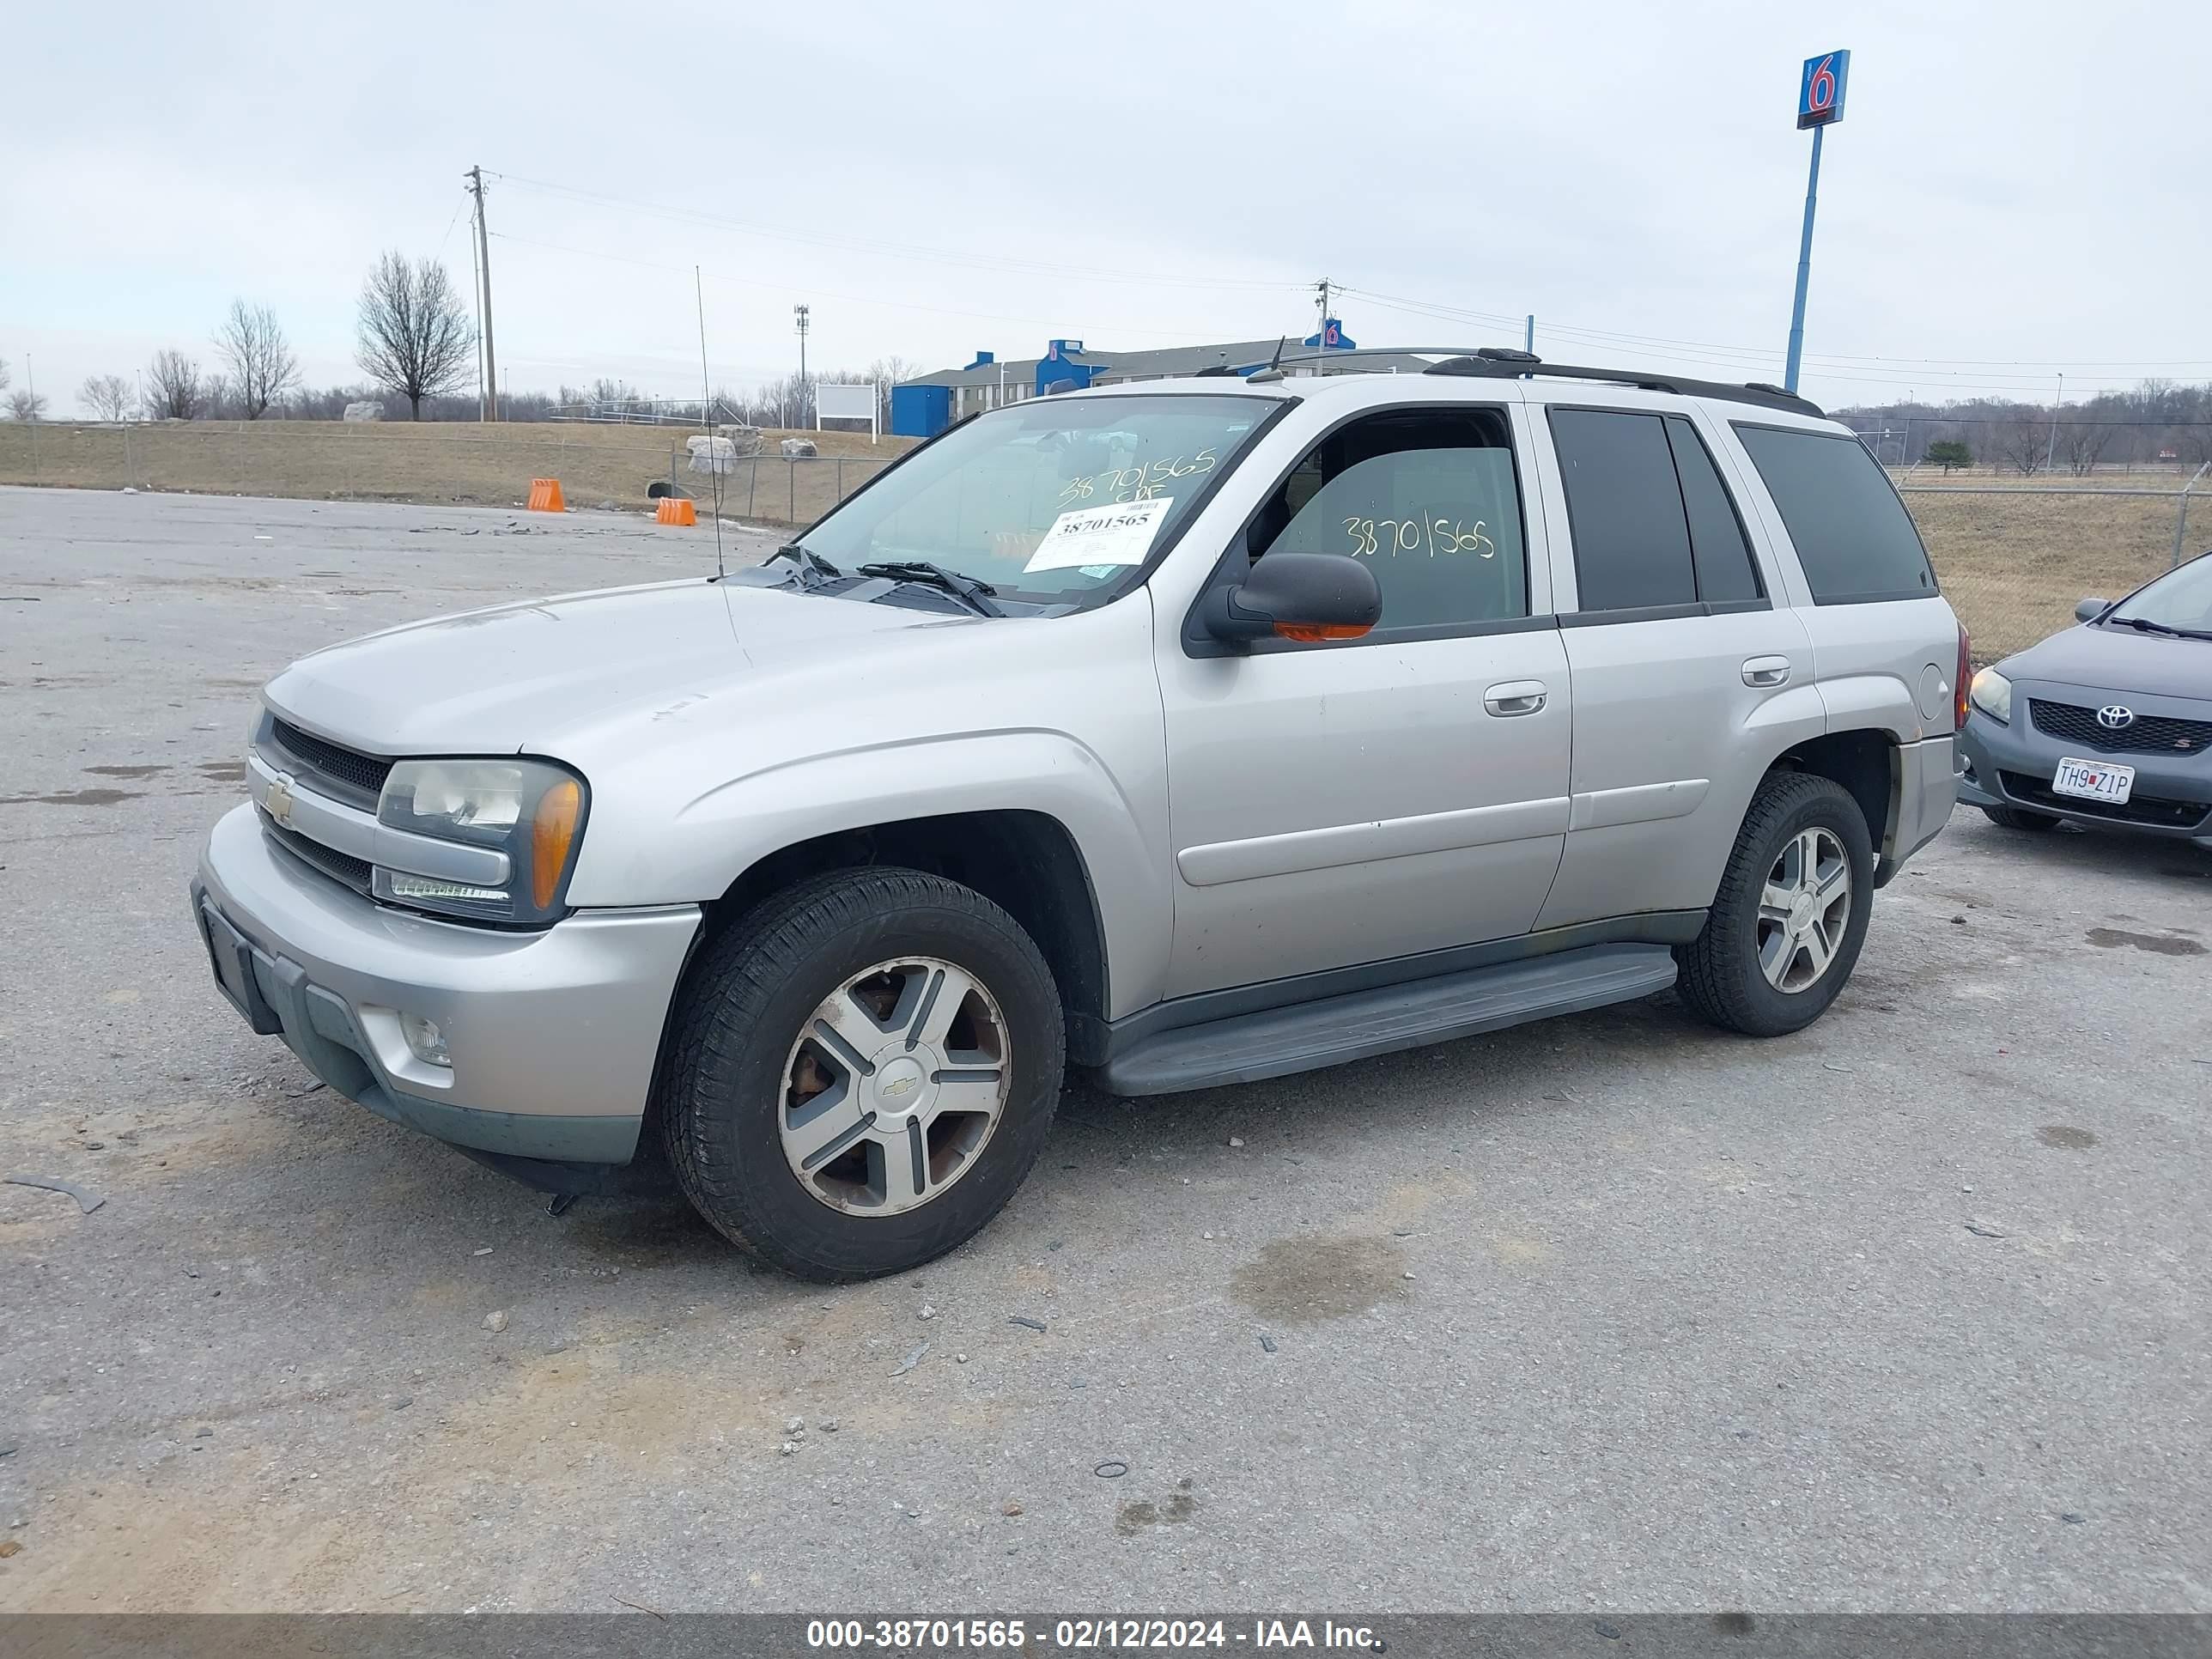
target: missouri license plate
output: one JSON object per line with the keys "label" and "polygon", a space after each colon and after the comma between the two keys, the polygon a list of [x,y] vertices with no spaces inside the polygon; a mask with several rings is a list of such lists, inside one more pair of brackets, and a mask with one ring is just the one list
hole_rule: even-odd
{"label": "missouri license plate", "polygon": [[2134,767],[2070,758],[2060,759],[2052,781],[2052,790],[2057,794],[2116,804],[2129,800],[2136,775]]}

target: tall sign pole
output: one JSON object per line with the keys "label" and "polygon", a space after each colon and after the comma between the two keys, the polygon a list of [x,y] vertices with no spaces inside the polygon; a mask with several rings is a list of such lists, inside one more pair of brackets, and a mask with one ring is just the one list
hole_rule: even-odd
{"label": "tall sign pole", "polygon": [[1798,386],[1824,128],[1842,118],[1850,56],[1849,51],[1838,50],[1805,60],[1802,71],[1797,128],[1812,128],[1814,135],[1784,377],[1784,389],[1794,393]]}

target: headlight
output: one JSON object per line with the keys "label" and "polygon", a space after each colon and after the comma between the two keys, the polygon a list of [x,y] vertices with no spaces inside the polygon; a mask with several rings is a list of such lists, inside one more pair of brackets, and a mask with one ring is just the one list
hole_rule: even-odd
{"label": "headlight", "polygon": [[1971,683],[1969,698],[1973,707],[1996,721],[2009,724],[2013,686],[2008,679],[1993,669],[1985,668],[1977,672]]}
{"label": "headlight", "polygon": [[504,887],[479,886],[379,866],[373,884],[378,897],[416,907],[489,921],[534,923],[555,918],[580,842],[586,803],[584,786],[574,774],[547,762],[517,760],[403,760],[393,765],[379,797],[378,818],[385,826],[423,836],[495,848],[507,854],[511,872]]}

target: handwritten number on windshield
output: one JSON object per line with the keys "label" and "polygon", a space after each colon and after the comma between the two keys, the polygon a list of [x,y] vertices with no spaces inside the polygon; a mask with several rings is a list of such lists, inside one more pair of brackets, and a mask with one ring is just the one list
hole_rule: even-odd
{"label": "handwritten number on windshield", "polygon": [[1210,446],[1188,459],[1181,455],[1067,480],[1062,486],[1057,506],[1062,507],[1097,499],[1103,502],[1122,503],[1154,498],[1166,484],[1190,477],[1209,474],[1218,463],[1214,450]]}

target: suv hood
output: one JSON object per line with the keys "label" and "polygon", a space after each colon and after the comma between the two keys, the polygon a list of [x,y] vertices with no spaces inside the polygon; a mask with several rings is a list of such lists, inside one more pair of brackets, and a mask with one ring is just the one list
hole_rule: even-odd
{"label": "suv hood", "polygon": [[2212,641],[2138,633],[2125,627],[2079,625],[2059,633],[1999,664],[1999,671],[2010,679],[2039,681],[2089,689],[2188,698],[2212,698]]}
{"label": "suv hood", "polygon": [[683,580],[526,601],[411,623],[326,648],[293,664],[268,684],[264,698],[280,713],[337,741],[381,755],[561,752],[562,738],[584,726],[671,710],[798,661],[817,665],[826,654],[863,652],[883,636],[973,626],[977,620],[898,606],[687,578]]}

